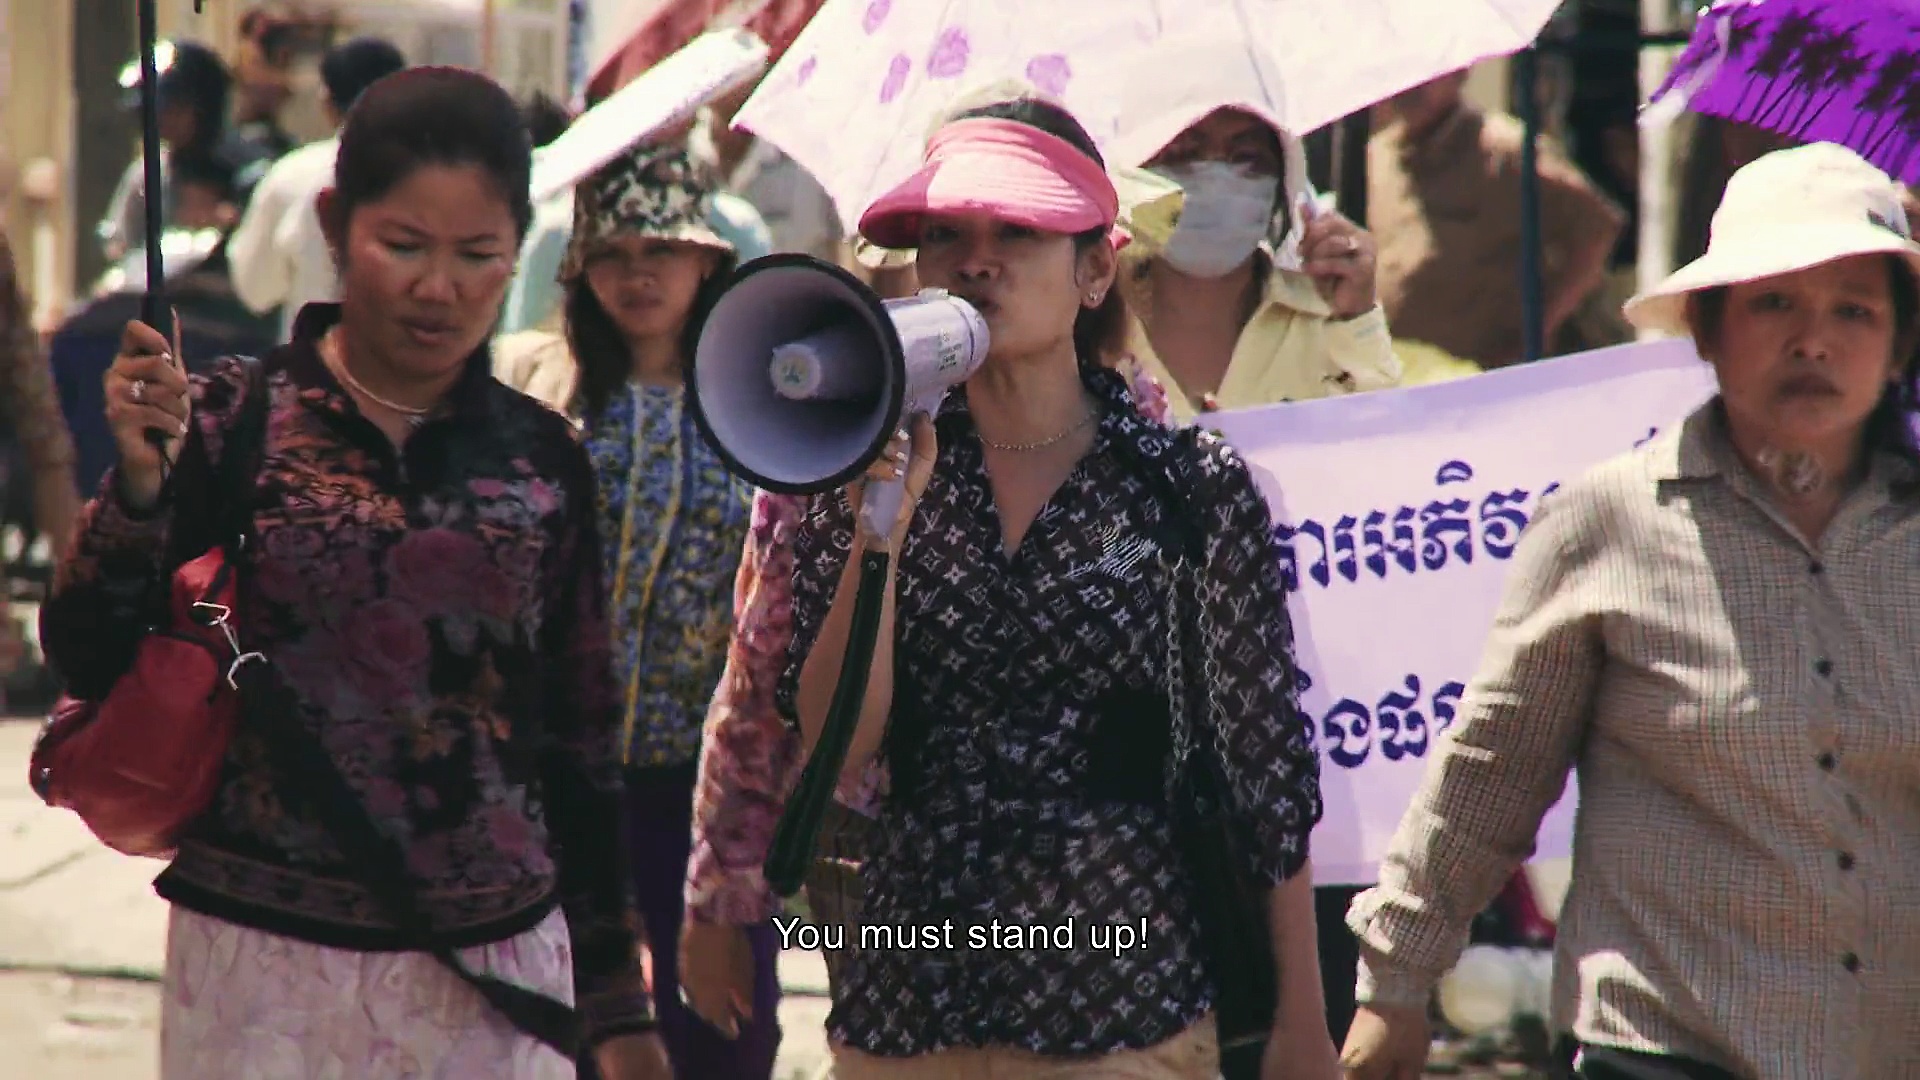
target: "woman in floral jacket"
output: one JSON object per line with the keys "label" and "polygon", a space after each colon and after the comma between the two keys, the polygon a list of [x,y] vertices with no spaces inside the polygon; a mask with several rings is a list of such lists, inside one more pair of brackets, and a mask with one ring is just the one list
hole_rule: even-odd
{"label": "woman in floral jacket", "polygon": [[501,378],[576,419],[595,465],[616,674],[622,696],[620,750],[626,772],[634,886],[653,951],[652,981],[660,1002],[661,1029],[679,1076],[706,1080],[767,1080],[778,1046],[775,930],[765,924],[750,932],[760,974],[753,990],[757,1019],[742,1037],[726,1040],[687,1011],[678,1000],[677,956],[695,777],[707,705],[719,680],[733,628],[732,584],[746,538],[753,488],[730,474],[700,433],[685,400],[683,372],[705,309],[732,272],[736,248],[710,226],[715,177],[705,165],[677,146],[643,144],[628,150],[577,187],[570,244],[561,268],[566,334],[513,359]]}
{"label": "woman in floral jacket", "polygon": [[[171,555],[193,556],[217,543],[207,524],[232,494],[214,484],[242,411],[260,393],[267,417],[255,480],[243,493],[249,534],[238,600],[248,647],[266,655],[290,705],[287,715],[240,718],[212,807],[189,827],[155,888],[170,904],[159,1070],[164,1080],[342,1076],[381,1080],[566,1080],[576,1073],[570,1056],[519,1029],[428,951],[452,947],[467,966],[580,1009],[591,1054],[606,1080],[659,1080],[668,1074],[639,966],[619,813],[622,797],[591,463],[563,419],[494,381],[485,347],[530,216],[528,140],[511,96],[482,75],[423,67],[385,78],[359,100],[341,135],[335,182],[317,203],[341,272],[343,302],[305,307],[289,342],[252,370],[229,357],[190,377],[157,330],[131,323],[104,389],[119,456],[90,505],[41,618],[44,646],[78,698],[100,701],[128,669]],[[362,865],[275,770],[259,733],[267,722],[308,727],[375,825],[400,847],[427,934],[388,919]],[[154,430],[177,435],[158,449],[146,440]]]}

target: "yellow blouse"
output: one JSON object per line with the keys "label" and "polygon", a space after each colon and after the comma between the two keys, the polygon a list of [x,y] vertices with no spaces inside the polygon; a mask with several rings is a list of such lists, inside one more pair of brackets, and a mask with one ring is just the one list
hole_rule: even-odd
{"label": "yellow blouse", "polygon": [[[1263,300],[1241,331],[1219,390],[1211,396],[1218,409],[1245,408],[1395,387],[1402,383],[1403,367],[1394,350],[1383,311],[1377,306],[1354,319],[1336,320],[1310,278],[1300,272],[1274,267],[1267,272]],[[1121,273],[1132,314],[1131,345],[1134,358],[1141,368],[1168,388],[1169,403],[1177,422],[1190,422],[1201,410],[1199,401],[1181,389],[1155,352],[1140,316],[1151,311],[1151,286],[1145,261],[1129,260]]]}

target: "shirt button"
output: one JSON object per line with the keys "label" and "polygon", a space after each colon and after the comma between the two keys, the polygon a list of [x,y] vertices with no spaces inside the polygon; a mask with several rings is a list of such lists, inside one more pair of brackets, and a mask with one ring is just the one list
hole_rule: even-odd
{"label": "shirt button", "polygon": [[1853,867],[1855,863],[1854,857],[1850,853],[1842,852],[1837,855],[1837,865],[1841,871],[1850,871]]}
{"label": "shirt button", "polygon": [[1835,755],[1831,752],[1823,752],[1816,759],[1819,768],[1825,771],[1832,771],[1836,766],[1836,760]]}
{"label": "shirt button", "polygon": [[1861,962],[1858,956],[1851,952],[1846,952],[1841,958],[1841,963],[1844,969],[1851,973],[1856,973],[1860,970]]}
{"label": "shirt button", "polygon": [[1830,660],[1826,658],[1820,658],[1815,661],[1814,668],[1816,674],[1823,678],[1829,677],[1832,672],[1832,664]]}

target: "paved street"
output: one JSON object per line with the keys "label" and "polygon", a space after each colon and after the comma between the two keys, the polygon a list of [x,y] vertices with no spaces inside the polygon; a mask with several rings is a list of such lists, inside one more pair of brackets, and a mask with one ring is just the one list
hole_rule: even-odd
{"label": "paved street", "polygon": [[[73,815],[46,809],[25,785],[26,768],[36,723],[0,719],[0,1080],[156,1080],[157,975],[163,960],[166,908],[149,886],[161,863],[118,856],[97,844]],[[815,952],[785,953],[780,974],[788,992],[780,1014],[784,1037],[774,1080],[809,1080],[825,1062],[826,970]],[[1549,908],[1556,908],[1565,886],[1564,862],[1538,875]],[[1527,1075],[1523,1072],[1467,1070],[1466,1076]]]}
{"label": "paved street", "polygon": [[[26,770],[35,723],[0,719],[0,1080],[153,1080],[157,1075],[157,975],[163,961],[166,906],[150,890],[161,863],[118,856],[97,844],[73,815],[46,809],[25,784]],[[824,1062],[825,972],[817,953],[784,955],[781,975],[789,994],[780,1016],[785,1034],[775,1080],[804,1080]]]}

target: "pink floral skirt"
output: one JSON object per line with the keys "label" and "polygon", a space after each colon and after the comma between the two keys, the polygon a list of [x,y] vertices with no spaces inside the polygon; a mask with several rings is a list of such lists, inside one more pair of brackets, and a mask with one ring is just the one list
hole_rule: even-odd
{"label": "pink floral skirt", "polygon": [[[360,952],[322,947],[220,921],[174,906],[170,917],[161,1023],[161,1080],[575,1080],[575,1065],[545,1045],[518,1033],[468,986],[427,954]],[[461,951],[469,966],[571,1003],[573,994],[570,938],[564,916],[557,910],[535,928],[508,940]]]}

